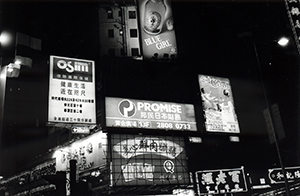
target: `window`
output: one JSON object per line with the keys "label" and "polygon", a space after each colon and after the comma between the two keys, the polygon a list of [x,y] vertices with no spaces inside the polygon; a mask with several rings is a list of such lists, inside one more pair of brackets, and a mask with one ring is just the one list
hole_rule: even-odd
{"label": "window", "polygon": [[121,17],[122,17],[122,11],[120,9],[118,12],[118,16]]}
{"label": "window", "polygon": [[112,29],[108,29],[108,37],[110,38],[114,38],[114,30]]}
{"label": "window", "polygon": [[109,19],[113,19],[113,14],[112,10],[108,10],[107,13],[107,18]]}
{"label": "window", "polygon": [[110,48],[109,50],[108,48],[108,55],[111,56],[115,56],[115,49],[114,48]]}
{"label": "window", "polygon": [[133,38],[138,37],[137,33],[137,29],[130,29],[130,37]]}
{"label": "window", "polygon": [[139,49],[137,48],[131,48],[131,55],[134,56],[139,56]]}
{"label": "window", "polygon": [[125,52],[124,48],[121,48],[120,51],[121,56],[125,56]]}
{"label": "window", "polygon": [[129,19],[135,19],[136,17],[136,12],[134,11],[129,11]]}

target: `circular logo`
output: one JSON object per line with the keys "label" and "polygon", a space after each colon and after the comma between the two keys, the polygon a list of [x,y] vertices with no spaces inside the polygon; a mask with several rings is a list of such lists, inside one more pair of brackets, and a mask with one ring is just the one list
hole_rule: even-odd
{"label": "circular logo", "polygon": [[174,163],[170,160],[166,160],[163,164],[163,166],[166,172],[169,173],[173,174],[174,172],[175,167]]}
{"label": "circular logo", "polygon": [[160,31],[159,27],[161,23],[161,18],[162,18],[160,14],[158,12],[154,11],[149,11],[151,12],[147,12],[146,14],[144,28],[147,32],[151,34],[152,33],[159,33]]}
{"label": "circular logo", "polygon": [[118,108],[120,114],[124,117],[130,117],[134,116],[136,112],[136,108],[135,104],[131,101],[127,99],[126,99],[124,100],[123,100],[119,103]]}

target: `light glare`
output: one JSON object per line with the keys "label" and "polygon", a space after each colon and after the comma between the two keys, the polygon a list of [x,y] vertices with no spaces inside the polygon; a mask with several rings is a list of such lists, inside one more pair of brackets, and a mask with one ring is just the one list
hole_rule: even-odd
{"label": "light glare", "polygon": [[289,41],[290,40],[285,37],[282,37],[282,39],[281,37],[277,43],[281,46],[286,46],[288,43]]}
{"label": "light glare", "polygon": [[0,38],[0,44],[3,46],[7,46],[11,44],[12,40],[12,35],[8,32],[5,31],[1,33]]}

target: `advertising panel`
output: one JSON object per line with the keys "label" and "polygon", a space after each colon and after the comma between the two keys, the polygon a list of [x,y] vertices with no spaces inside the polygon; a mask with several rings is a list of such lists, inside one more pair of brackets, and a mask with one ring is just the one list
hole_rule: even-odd
{"label": "advertising panel", "polygon": [[117,98],[112,98],[106,97],[106,125],[109,127],[115,127],[138,128],[153,129],[182,130],[197,131],[194,109],[193,105],[189,104],[180,104],[176,103],[164,102],[149,101],[129,99]]}
{"label": "advertising panel", "polygon": [[211,76],[200,75],[198,76],[201,94],[203,108],[205,119],[205,126],[207,131],[210,132],[236,133],[240,133],[238,121],[235,111],[233,97],[229,79]]}
{"label": "advertising panel", "polygon": [[114,134],[111,139],[112,151],[112,178],[113,186],[134,185],[157,185],[180,184],[182,185],[189,184],[189,175],[187,167],[186,155],[184,145],[184,141],[182,137],[162,136],[145,136],[147,135],[140,136],[120,134]]}
{"label": "advertising panel", "polygon": [[247,192],[247,188],[244,171],[243,167],[240,168],[232,169],[210,170],[198,171],[196,173],[196,178],[198,193],[199,195],[218,194],[234,193],[241,192]]}
{"label": "advertising panel", "polygon": [[[268,175],[271,183],[274,184],[281,183],[285,183],[284,175],[282,169],[283,168],[275,168],[273,169],[269,169],[269,173]],[[289,181],[295,181],[300,179],[300,166],[296,166],[298,167],[287,167],[285,168],[286,178]]]}
{"label": "advertising panel", "polygon": [[50,70],[49,93],[49,98],[48,121],[53,123],[67,123],[92,124],[96,124],[96,115],[95,92],[95,70],[94,61],[62,57],[54,56],[50,56]]}
{"label": "advertising panel", "polygon": [[107,137],[106,133],[98,132],[85,138],[80,140],[76,141],[68,146],[58,149],[54,152],[53,156],[56,160],[56,171],[69,171],[69,160],[77,160],[77,172],[81,172],[91,168],[102,166],[106,164],[107,141]]}
{"label": "advertising panel", "polygon": [[172,15],[171,0],[139,0],[139,18],[141,29],[142,48],[144,59],[160,59],[164,58],[173,59],[177,58],[177,48],[175,34],[173,17]]}

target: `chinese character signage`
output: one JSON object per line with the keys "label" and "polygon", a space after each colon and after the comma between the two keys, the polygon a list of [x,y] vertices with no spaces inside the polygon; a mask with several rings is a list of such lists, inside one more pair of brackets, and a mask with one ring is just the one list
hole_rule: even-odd
{"label": "chinese character signage", "polygon": [[50,56],[50,70],[49,93],[49,102],[48,121],[56,123],[68,123],[91,124],[96,124],[95,87],[95,80],[94,61],[62,57],[54,56]]}
{"label": "chinese character signage", "polygon": [[215,77],[213,76],[199,75],[199,82],[201,94],[203,109],[205,118],[205,122],[206,130],[209,132],[237,133],[240,133],[237,117],[235,111],[233,97],[231,88],[229,80],[226,78]]}
{"label": "chinese character signage", "polygon": [[189,104],[180,104],[176,103],[164,102],[147,101],[130,99],[114,98],[106,98],[106,125],[109,127],[141,128],[150,129],[186,130],[193,131],[197,131],[196,125],[194,109],[193,105]]}
{"label": "chinese character signage", "polygon": [[112,178],[113,186],[134,185],[161,185],[176,184],[185,185],[189,184],[189,174],[187,168],[187,164],[183,138],[179,137],[165,136],[152,136],[142,135],[140,136],[120,134],[116,134],[111,136],[112,154]]}
{"label": "chinese character signage", "polygon": [[300,0],[285,0],[285,4],[286,6],[287,12],[292,29],[294,37],[298,51],[299,54],[300,52],[300,46],[299,42],[300,38]]}
{"label": "chinese character signage", "polygon": [[241,192],[247,192],[247,188],[244,171],[243,167],[240,168],[232,169],[213,170],[197,171],[196,174],[196,178],[198,193],[199,195],[218,194],[234,193]]}
{"label": "chinese character signage", "polygon": [[139,0],[139,17],[141,28],[141,34],[143,55],[145,59],[152,59],[156,60],[161,59],[169,59],[169,60],[177,58],[177,49],[172,11],[171,4],[171,0]]}
{"label": "chinese character signage", "polygon": [[[272,184],[280,183],[284,183],[285,181],[282,169],[280,168],[275,168],[273,169],[269,169],[269,177]],[[292,181],[299,180],[300,178],[300,168],[299,166],[297,167],[286,167],[285,170],[286,174],[286,178],[288,181]]]}
{"label": "chinese character signage", "polygon": [[69,171],[69,160],[77,160],[77,171],[81,172],[89,169],[94,168],[101,166],[106,165],[107,159],[106,161],[107,145],[107,134],[100,132],[94,134],[77,141],[73,143],[68,146],[57,149],[54,153],[52,157],[56,159],[56,171]]}

